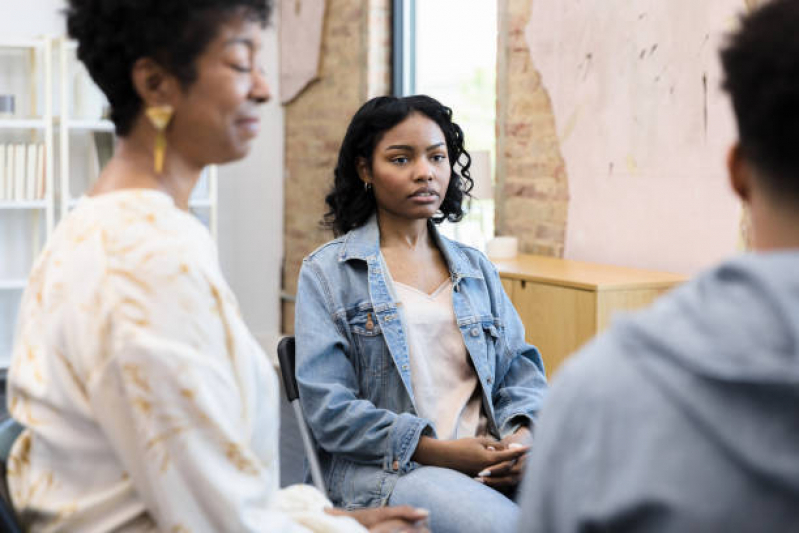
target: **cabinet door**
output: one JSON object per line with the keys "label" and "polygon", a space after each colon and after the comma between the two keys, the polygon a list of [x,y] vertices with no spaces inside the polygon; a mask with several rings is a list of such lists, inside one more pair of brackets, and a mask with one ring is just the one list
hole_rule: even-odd
{"label": "cabinet door", "polygon": [[598,310],[597,323],[598,331],[601,332],[605,329],[612,323],[613,317],[617,312],[623,311],[628,312],[649,306],[659,297],[669,291],[670,287],[665,289],[635,289],[599,292],[598,301]]}
{"label": "cabinet door", "polygon": [[552,376],[563,361],[596,333],[596,292],[566,287],[513,280],[511,298],[525,327],[525,334],[527,342],[538,347],[542,355],[548,377]]}
{"label": "cabinet door", "polygon": [[500,277],[502,286],[508,298],[513,299],[513,286],[514,284],[512,279]]}

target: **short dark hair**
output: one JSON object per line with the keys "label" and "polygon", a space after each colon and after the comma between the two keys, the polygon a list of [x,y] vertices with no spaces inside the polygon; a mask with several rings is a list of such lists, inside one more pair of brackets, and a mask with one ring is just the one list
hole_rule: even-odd
{"label": "short dark hair", "polygon": [[[339,152],[338,161],[334,171],[334,185],[326,200],[329,210],[324,217],[324,225],[333,229],[336,235],[341,235],[366,223],[376,208],[374,193],[366,191],[357,171],[358,158],[364,158],[371,169],[373,152],[385,133],[414,113],[421,113],[435,122],[444,134],[452,173],[448,188],[438,214],[432,218],[433,222],[440,223],[446,220],[457,223],[463,216],[462,202],[474,185],[469,172],[471,158],[464,146],[463,130],[452,120],[452,110],[429,96],[418,95],[405,97],[382,96],[369,100],[355,114],[348,127]],[[456,164],[461,172],[455,171]]]}
{"label": "short dark hair", "polygon": [[730,94],[738,126],[740,147],[743,155],[757,170],[764,187],[776,197],[787,197],[799,203],[799,2],[795,0],[773,0],[743,18],[740,29],[730,36],[721,53],[724,75],[723,87]]}
{"label": "short dark hair", "polygon": [[177,77],[184,89],[196,80],[196,59],[215,37],[221,24],[238,14],[266,25],[272,13],[272,0],[69,0],[66,15],[69,36],[78,41],[78,57],[85,65],[90,75],[107,97],[111,106],[111,118],[120,137],[128,134],[142,107],[142,101],[135,90],[131,77],[132,67],[142,57],[151,57]]}

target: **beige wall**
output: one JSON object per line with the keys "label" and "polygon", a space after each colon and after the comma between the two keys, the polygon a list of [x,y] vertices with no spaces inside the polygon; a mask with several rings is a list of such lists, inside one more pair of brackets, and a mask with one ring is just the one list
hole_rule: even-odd
{"label": "beige wall", "polygon": [[736,136],[727,97],[721,93],[718,48],[724,34],[737,25],[737,15],[754,6],[759,0],[709,0],[700,4],[688,0],[499,0],[498,95],[497,116],[497,233],[518,236],[523,251],[592,261],[692,273],[737,251],[741,242],[741,207],[728,188],[724,163],[727,149]]}

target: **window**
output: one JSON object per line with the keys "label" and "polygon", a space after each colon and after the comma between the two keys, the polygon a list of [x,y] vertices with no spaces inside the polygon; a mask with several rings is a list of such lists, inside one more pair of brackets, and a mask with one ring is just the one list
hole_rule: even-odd
{"label": "window", "polygon": [[426,94],[435,98],[452,108],[455,121],[464,129],[467,150],[473,155],[474,199],[467,206],[468,213],[460,223],[453,225],[446,223],[441,226],[446,235],[483,250],[486,241],[494,236],[493,170],[494,166],[496,108],[497,0],[484,0],[466,3],[461,0],[394,0],[394,49],[395,95]]}

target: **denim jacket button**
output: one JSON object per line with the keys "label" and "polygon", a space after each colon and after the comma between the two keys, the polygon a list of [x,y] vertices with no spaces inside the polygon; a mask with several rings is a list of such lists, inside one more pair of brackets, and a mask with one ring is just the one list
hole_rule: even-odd
{"label": "denim jacket button", "polygon": [[477,328],[473,328],[471,331],[471,336],[476,337],[479,335],[479,331]]}
{"label": "denim jacket button", "polygon": [[402,370],[408,370],[409,366],[407,364],[403,364],[402,366]]}
{"label": "denim jacket button", "polygon": [[490,377],[488,377],[486,381],[487,381],[488,384],[491,384],[493,381],[494,380]]}
{"label": "denim jacket button", "polygon": [[394,471],[398,471],[399,469],[399,461],[395,459],[392,465],[392,468]]}

